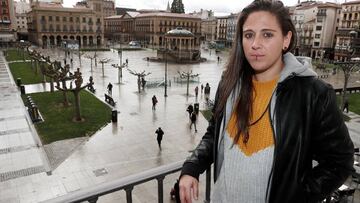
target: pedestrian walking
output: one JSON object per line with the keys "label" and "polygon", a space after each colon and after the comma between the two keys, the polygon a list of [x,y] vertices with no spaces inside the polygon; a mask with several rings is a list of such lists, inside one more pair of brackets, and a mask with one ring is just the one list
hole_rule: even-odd
{"label": "pedestrian walking", "polygon": [[192,129],[192,125],[194,125],[195,132],[197,132],[196,124],[197,118],[197,116],[195,112],[193,111],[191,114],[190,119],[191,123],[190,124],[190,129]]}
{"label": "pedestrian walking", "polygon": [[191,119],[191,114],[193,113],[194,109],[193,105],[191,103],[187,108],[187,110],[185,111],[187,111],[189,115],[189,119]]}
{"label": "pedestrian walking", "polygon": [[204,87],[202,83],[201,85],[201,95],[203,92]]}
{"label": "pedestrian walking", "polygon": [[113,86],[109,81],[109,83],[107,87],[108,93],[111,97],[112,95],[112,90]]}
{"label": "pedestrian walking", "polygon": [[220,57],[218,55],[217,58],[218,64],[220,61]]}
{"label": "pedestrian walking", "polygon": [[157,140],[160,151],[161,149],[161,143],[164,133],[162,129],[161,128],[160,126],[155,132],[157,135]]}
{"label": "pedestrian walking", "polygon": [[142,89],[144,90],[145,89],[146,81],[143,76],[142,78],[141,76],[141,81]]}
{"label": "pedestrian walking", "polygon": [[156,105],[158,102],[158,101],[155,95],[153,95],[152,100],[152,109],[155,110],[156,110]]}
{"label": "pedestrian walking", "polygon": [[213,165],[214,184],[211,190],[211,202],[245,202],[290,203],[321,202],[340,187],[354,171],[354,147],[340,109],[338,108],[334,89],[321,80],[311,68],[311,64],[303,64],[290,52],[296,48],[297,31],[287,9],[281,1],[255,0],[243,9],[237,21],[233,50],[230,54],[227,65],[218,86],[213,114],[203,138],[182,166],[179,184],[181,203],[189,203],[198,198],[199,190],[199,175],[204,172]]}
{"label": "pedestrian walking", "polygon": [[126,65],[128,65],[128,58],[126,58]]}
{"label": "pedestrian walking", "polygon": [[208,102],[210,94],[211,87],[210,89],[209,83],[206,83],[205,89],[204,90],[205,98],[206,102]]}
{"label": "pedestrian walking", "polygon": [[199,89],[197,85],[194,90],[195,92],[195,96],[198,97],[198,89]]}

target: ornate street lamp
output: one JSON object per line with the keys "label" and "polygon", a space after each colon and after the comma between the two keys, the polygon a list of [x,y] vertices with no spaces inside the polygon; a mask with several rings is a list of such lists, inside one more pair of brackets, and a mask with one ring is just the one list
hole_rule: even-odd
{"label": "ornate street lamp", "polygon": [[164,93],[164,97],[165,97],[169,96],[167,94],[167,41],[165,37],[165,52],[164,50],[165,56],[165,77],[164,86],[165,90]]}

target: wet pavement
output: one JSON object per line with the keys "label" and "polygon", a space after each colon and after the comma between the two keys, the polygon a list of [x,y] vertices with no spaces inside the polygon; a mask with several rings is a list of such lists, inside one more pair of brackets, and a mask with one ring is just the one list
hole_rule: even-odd
{"label": "wet pavement", "polygon": [[[0,160],[3,160],[0,169],[0,202],[39,202],[100,183],[134,174],[148,169],[177,161],[184,160],[198,143],[206,128],[207,122],[203,117],[199,116],[197,133],[189,129],[189,121],[186,109],[189,103],[200,102],[200,109],[206,108],[202,93],[197,99],[194,95],[194,89],[196,85],[204,84],[208,82],[212,88],[210,97],[213,98],[226,58],[226,52],[220,54],[221,60],[219,64],[215,53],[204,52],[202,56],[209,59],[206,63],[181,65],[168,63],[168,77],[171,81],[171,85],[168,89],[168,97],[164,97],[164,87],[147,88],[141,93],[137,93],[137,78],[124,69],[122,83],[118,84],[118,71],[110,65],[119,61],[117,52],[98,52],[100,58],[111,58],[111,62],[105,65],[105,77],[102,76],[101,64],[93,65],[93,72],[90,67],[90,60],[82,57],[82,66],[80,67],[77,55],[74,54],[73,70],[79,66],[85,82],[92,74],[95,84],[96,96],[103,101],[107,85],[110,81],[114,86],[112,91],[113,97],[117,104],[115,108],[118,112],[118,122],[109,124],[90,137],[80,141],[76,146],[75,150],[62,160],[49,176],[46,172],[53,161],[43,157],[44,148],[37,141],[37,136],[21,102],[19,93],[10,75],[3,83],[0,77],[0,104]],[[138,72],[144,71],[152,73],[145,79],[151,81],[159,81],[164,79],[165,63],[148,62],[143,58],[156,56],[156,52],[151,50],[141,51],[123,51],[123,62],[129,60],[128,68]],[[133,202],[157,202],[157,184],[155,180],[134,188]],[[195,74],[200,73],[200,83],[190,83],[190,96],[186,96],[186,83],[180,83],[174,82],[174,77],[178,77],[178,71],[191,71]],[[1,181],[2,174],[23,170],[31,167],[42,167],[40,171],[36,168],[33,173]],[[126,202],[125,192],[121,191],[100,198],[98,202]],[[178,174],[165,177],[164,184],[164,202],[170,202],[168,194]],[[356,144],[360,144],[360,130],[359,123],[355,120],[348,125],[353,139]],[[49,84],[26,85],[26,93],[34,92],[49,91]],[[157,146],[155,130],[161,126],[165,133],[162,143],[162,151]],[[43,50],[46,55],[50,55],[54,59],[63,61],[64,51]],[[151,98],[155,94],[159,102],[154,112],[151,108]],[[1,139],[14,139],[14,134],[21,138],[6,142]],[[54,154],[59,153],[56,147],[49,147]],[[1,70],[3,57],[0,55],[0,76]],[[15,167],[11,168],[9,163],[18,163]],[[359,76],[355,76],[352,83],[356,83]],[[32,163],[23,167],[20,163],[28,163]],[[16,154],[25,150],[25,154]],[[202,198],[205,190],[201,189]],[[6,99],[10,93],[11,100]],[[12,120],[16,120],[16,124],[12,124]],[[66,146],[72,145],[61,143]]]}

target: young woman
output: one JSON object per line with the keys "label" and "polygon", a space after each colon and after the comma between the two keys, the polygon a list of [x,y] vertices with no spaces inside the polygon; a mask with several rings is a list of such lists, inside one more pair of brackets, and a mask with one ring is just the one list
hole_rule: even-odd
{"label": "young woman", "polygon": [[296,31],[287,10],[281,2],[258,0],[252,3],[241,12],[237,25],[236,37],[226,70],[221,79],[216,96],[212,119],[200,143],[183,165],[180,182],[180,192],[181,202],[186,203],[198,198],[198,177],[214,162],[214,185],[211,198],[212,202],[236,203],[269,202],[280,203],[313,202],[320,201],[328,196],[342,184],[353,170],[353,145],[336,102],[335,94],[331,86],[317,79],[309,64],[301,64],[290,51],[295,47]]}

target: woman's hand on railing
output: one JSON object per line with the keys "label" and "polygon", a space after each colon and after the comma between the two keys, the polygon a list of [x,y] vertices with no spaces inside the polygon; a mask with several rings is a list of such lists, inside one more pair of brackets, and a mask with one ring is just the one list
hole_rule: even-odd
{"label": "woman's hand on railing", "polygon": [[197,179],[191,176],[187,175],[183,175],[180,179],[179,183],[180,197],[181,203],[192,203],[192,201],[193,197],[196,201],[198,198],[198,194],[199,190],[198,189],[198,185],[199,183]]}

